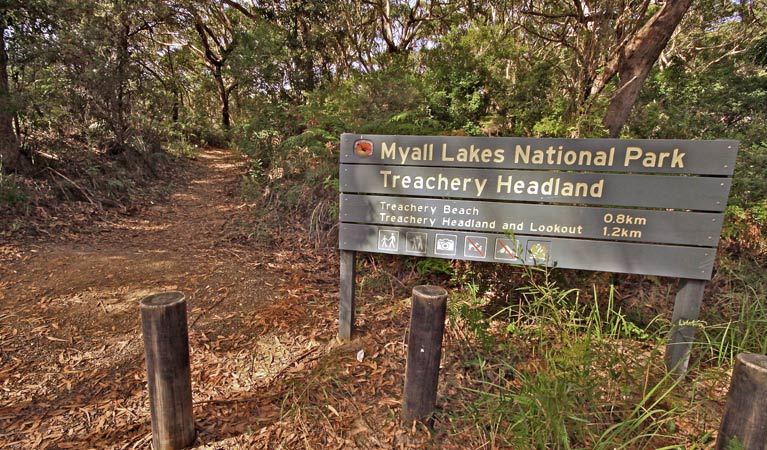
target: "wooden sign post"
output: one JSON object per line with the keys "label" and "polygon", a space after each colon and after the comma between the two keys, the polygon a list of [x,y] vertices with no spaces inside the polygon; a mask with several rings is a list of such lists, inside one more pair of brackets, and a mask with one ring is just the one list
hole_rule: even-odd
{"label": "wooden sign post", "polygon": [[339,337],[351,339],[354,321],[354,252],[370,252],[515,264],[543,264],[554,267],[674,277],[684,279],[675,303],[674,324],[667,351],[669,369],[684,374],[695,330],[683,323],[697,318],[706,281],[711,277],[739,142],[733,141],[646,140],[397,136],[344,134],[341,139],[340,191],[341,308]]}

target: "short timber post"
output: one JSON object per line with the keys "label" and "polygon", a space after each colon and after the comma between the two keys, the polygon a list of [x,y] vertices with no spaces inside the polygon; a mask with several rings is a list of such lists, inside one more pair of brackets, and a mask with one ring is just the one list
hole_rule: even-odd
{"label": "short timber post", "polygon": [[683,279],[682,284],[676,296],[672,318],[672,329],[669,336],[665,355],[667,369],[678,377],[684,376],[688,369],[690,354],[695,334],[695,327],[691,325],[685,325],[684,322],[698,320],[700,308],[706,284],[705,280]]}
{"label": "short timber post", "polygon": [[402,421],[408,423],[414,420],[426,421],[427,425],[431,425],[429,417],[435,408],[443,337],[448,292],[439,286],[416,286],[412,292],[412,305],[409,332],[408,352],[402,409]]}
{"label": "short timber post", "polygon": [[343,341],[347,341],[351,340],[354,330],[355,314],[355,285],[356,269],[355,252],[340,250],[340,302],[339,325],[339,339]]}
{"label": "short timber post", "polygon": [[[737,355],[726,403],[725,409],[716,444],[716,450],[723,450],[736,447],[746,450],[767,450],[767,356],[750,353],[742,353]],[[730,446],[736,439],[740,446]]]}
{"label": "short timber post", "polygon": [[168,292],[147,296],[140,302],[143,336],[148,376],[153,446],[154,450],[175,450],[190,447],[195,439],[195,432],[192,408],[192,397],[186,302],[184,294],[180,292]]}

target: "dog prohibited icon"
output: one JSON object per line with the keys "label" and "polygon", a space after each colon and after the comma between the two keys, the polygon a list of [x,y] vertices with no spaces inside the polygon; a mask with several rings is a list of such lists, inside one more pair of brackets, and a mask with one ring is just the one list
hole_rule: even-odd
{"label": "dog prohibited icon", "polygon": [[399,247],[399,231],[387,230],[379,230],[378,249],[384,251],[397,251]]}
{"label": "dog prohibited icon", "polygon": [[465,239],[464,252],[464,256],[468,258],[477,259],[484,259],[487,254],[487,238],[479,236],[466,236]]}

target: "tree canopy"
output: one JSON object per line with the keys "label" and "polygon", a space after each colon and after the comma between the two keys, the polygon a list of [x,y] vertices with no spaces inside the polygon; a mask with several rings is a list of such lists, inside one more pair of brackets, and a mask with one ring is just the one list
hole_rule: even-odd
{"label": "tree canopy", "polygon": [[0,152],[5,172],[20,170],[50,135],[65,136],[116,155],[128,149],[157,149],[180,142],[220,144],[235,135],[276,132],[289,136],[317,127],[333,135],[345,131],[486,134],[591,137],[608,135],[710,137],[712,132],[761,141],[752,125],[763,119],[765,17],[765,0],[722,1],[716,0],[612,0],[604,1],[348,0],[333,2],[299,0],[165,0],[151,3],[122,0],[88,2],[35,0],[31,2],[9,1],[0,6]]}
{"label": "tree canopy", "polygon": [[[197,299],[192,325],[206,369],[196,372],[204,418],[201,443],[214,446],[211,434],[269,449],[276,442],[320,448],[405,444],[418,430],[394,425],[396,364],[381,363],[405,348],[395,343],[405,336],[403,306],[413,284],[451,285],[451,318],[455,318],[450,390],[457,413],[443,411],[438,432],[419,428],[426,445],[451,447],[568,448],[701,448],[712,444],[712,405],[721,402],[729,365],[740,351],[767,353],[767,83],[767,0],[0,0],[0,275],[0,320],[9,344],[0,352],[7,410],[0,418],[15,428],[0,436],[30,447],[78,443],[92,447],[147,444],[149,420],[135,424],[147,407],[137,399],[144,388],[132,309],[147,287],[184,289]],[[696,352],[702,355],[683,397],[674,397],[654,346],[668,331],[674,280],[616,274],[568,272],[471,261],[379,255],[347,265],[371,273],[360,286],[363,307],[344,308],[364,316],[368,356],[332,344],[339,319],[337,282],[339,222],[339,142],[341,133],[595,138],[734,139],[741,141],[718,249],[700,247],[714,268],[702,320],[684,320],[684,328],[699,328]],[[278,346],[266,364],[254,356],[274,337]],[[253,384],[256,364],[263,364],[264,384]],[[273,330],[292,340],[292,357]],[[725,180],[706,178],[725,192]],[[93,410],[78,401],[85,392]]]}

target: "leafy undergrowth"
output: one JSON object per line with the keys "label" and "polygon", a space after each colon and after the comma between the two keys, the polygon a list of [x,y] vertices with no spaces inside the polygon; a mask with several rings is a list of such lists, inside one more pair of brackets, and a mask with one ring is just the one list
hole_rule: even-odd
{"label": "leafy undergrowth", "polygon": [[[282,407],[291,429],[302,430],[305,448],[355,445],[359,448],[511,448],[602,449],[709,448],[713,447],[735,354],[745,351],[765,352],[767,317],[763,302],[767,286],[760,268],[764,260],[764,239],[748,217],[731,215],[714,279],[709,283],[700,321],[694,322],[697,337],[687,378],[680,380],[668,376],[663,356],[678,282],[669,279],[556,270],[550,271],[476,263],[366,255],[358,263],[358,339],[333,356],[333,363],[318,365]],[[336,199],[334,137],[315,129],[283,141],[274,134],[250,140],[253,169],[245,180],[246,191],[272,211],[259,216],[278,225],[285,215],[305,218],[299,226],[317,242],[335,244],[334,230]],[[451,289],[435,428],[398,426],[406,350],[409,297],[412,287],[431,282]],[[353,355],[365,353],[360,362]],[[323,436],[318,443],[310,436]]]}
{"label": "leafy undergrowth", "polygon": [[163,198],[170,192],[174,179],[184,170],[190,169],[185,159],[164,151],[129,147],[117,155],[109,155],[103,150],[93,150],[78,138],[39,138],[25,160],[23,173],[10,175],[0,174],[0,235],[8,238],[39,235],[65,238],[77,230],[98,222],[108,223],[121,216],[135,215],[141,207]]}
{"label": "leafy undergrowth", "polygon": [[[42,237],[29,248],[20,248],[14,264],[0,280],[0,441],[4,448],[150,448],[151,432],[140,332],[134,303],[153,290],[182,289],[189,297],[196,449],[423,448],[602,449],[712,448],[722,413],[732,360],[738,351],[764,351],[767,317],[763,303],[767,286],[757,266],[758,252],[735,258],[733,247],[724,247],[702,309],[690,373],[683,381],[666,376],[663,354],[676,284],[664,279],[373,255],[359,255],[357,335],[351,343],[338,343],[338,262],[335,238],[334,182],[303,184],[289,171],[268,184],[246,175],[257,200],[244,203],[239,194],[242,158],[208,150],[193,164],[186,184],[165,201],[113,224],[113,233],[90,234],[81,229],[74,245],[55,243],[52,253]],[[433,428],[400,422],[411,290],[421,284],[440,284],[450,291],[438,401]],[[321,157],[315,174],[300,176],[325,181]]]}
{"label": "leafy undergrowth", "polygon": [[[434,429],[398,424],[403,381],[410,288],[427,281],[401,263],[390,258],[370,257],[361,261],[360,307],[358,319],[361,337],[312,370],[290,394],[283,406],[283,420],[304,433],[308,448],[481,448],[604,448],[710,448],[714,442],[728,382],[727,365],[695,364],[686,380],[678,380],[666,374],[663,358],[664,340],[668,327],[661,318],[645,329],[633,324],[620,310],[613,290],[603,298],[560,289],[543,275],[519,270],[518,276],[533,283],[515,292],[519,305],[500,308],[491,304],[492,295],[477,296],[470,283],[462,285],[455,280],[443,279],[441,285],[452,285]],[[323,436],[319,441],[310,436]]]}

